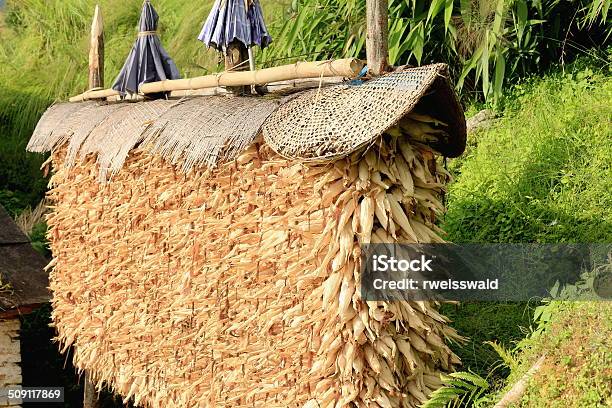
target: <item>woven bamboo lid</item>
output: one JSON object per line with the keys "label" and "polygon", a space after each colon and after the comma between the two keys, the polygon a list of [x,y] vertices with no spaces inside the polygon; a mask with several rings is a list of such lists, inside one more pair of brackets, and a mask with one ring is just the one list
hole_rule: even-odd
{"label": "woven bamboo lid", "polygon": [[334,159],[350,153],[373,140],[399,121],[403,116],[417,108],[420,112],[429,114],[449,124],[449,138],[432,147],[448,157],[458,157],[465,149],[466,133],[464,113],[448,78],[448,70],[446,64],[435,64],[391,73],[359,85],[345,84],[308,91],[282,105],[267,119],[262,128],[265,141],[278,153],[284,157],[315,161]]}

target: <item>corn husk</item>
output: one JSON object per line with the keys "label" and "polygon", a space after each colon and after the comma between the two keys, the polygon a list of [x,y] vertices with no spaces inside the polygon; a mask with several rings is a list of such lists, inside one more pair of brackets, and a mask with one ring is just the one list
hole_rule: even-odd
{"label": "corn husk", "polygon": [[[53,153],[52,210],[47,219],[54,266],[50,279],[53,293],[53,319],[62,351],[72,348],[75,367],[88,373],[98,387],[104,384],[143,407],[384,407],[415,407],[440,386],[439,375],[459,362],[444,342],[460,338],[436,310],[438,305],[428,302],[364,302],[360,296],[360,242],[441,242],[433,223],[435,214],[443,210],[440,199],[447,175],[439,171],[430,150],[411,142],[399,126],[376,143],[334,163],[302,164],[280,157],[259,141],[233,160],[214,169],[194,169],[184,175],[180,162],[173,165],[143,150],[132,151],[123,168],[108,183],[100,184],[94,156],[67,168],[63,164],[67,154],[62,148]],[[440,126],[426,117],[429,126]]]}

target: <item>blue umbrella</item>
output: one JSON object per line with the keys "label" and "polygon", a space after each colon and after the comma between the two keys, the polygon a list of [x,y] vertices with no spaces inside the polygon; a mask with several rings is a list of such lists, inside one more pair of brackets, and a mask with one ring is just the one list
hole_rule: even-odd
{"label": "blue umbrella", "polygon": [[[125,63],[112,87],[113,89],[118,91],[123,97],[127,93],[133,94],[138,92],[140,84],[152,82],[169,79],[176,79],[180,78],[179,72],[174,62],[162,46],[156,31],[158,26],[158,21],[159,17],[149,0],[144,1],[139,22],[139,31],[138,36],[127,58]],[[147,95],[150,96],[164,96],[162,95]]]}
{"label": "blue umbrella", "polygon": [[216,0],[214,5],[203,27],[198,39],[203,42],[209,47],[222,51],[233,41],[239,41],[247,47],[251,47],[256,45],[263,49],[268,46],[273,39],[268,32],[263,17],[263,13],[258,0]]}

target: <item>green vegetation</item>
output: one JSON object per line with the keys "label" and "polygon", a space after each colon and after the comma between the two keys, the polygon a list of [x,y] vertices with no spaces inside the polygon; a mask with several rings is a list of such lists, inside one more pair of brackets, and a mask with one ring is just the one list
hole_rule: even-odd
{"label": "green vegetation", "polygon": [[432,393],[428,401],[421,408],[443,408],[448,406],[453,407],[468,406],[472,407],[478,405],[478,401],[481,400],[483,394],[490,386],[486,380],[478,375],[468,372],[455,372],[445,376],[441,376],[444,385]]}
{"label": "green vegetation", "polygon": [[495,341],[503,347],[512,348],[530,332],[535,305],[515,302],[470,302],[454,306],[444,305],[441,312],[453,321],[453,327],[462,335],[468,337],[468,343],[461,345],[453,345],[451,349],[461,358],[463,365],[462,370],[471,370],[481,376],[486,377],[493,387],[502,386],[510,371],[508,367],[499,364],[500,354],[486,342]]}
{"label": "green vegetation", "polygon": [[[610,242],[612,238],[612,131],[610,127],[612,112],[609,102],[612,91],[609,62],[604,64],[583,60],[545,76],[518,83],[504,98],[499,118],[491,128],[472,137],[466,153],[462,158],[451,161],[450,168],[456,178],[449,188],[448,211],[442,226],[453,242]],[[558,311],[557,302],[542,306],[523,303],[492,303],[486,302],[444,307],[443,312],[450,317],[461,334],[470,337],[466,346],[453,348],[468,369],[487,379],[490,385],[489,394],[470,403],[488,406],[512,384],[537,358],[530,350],[545,347],[536,333],[542,333],[545,338],[551,325],[564,320],[568,331],[587,324],[593,314],[585,314],[579,303],[575,303],[575,326],[570,325],[570,312],[563,314]],[[602,365],[588,372],[596,359],[576,370],[583,375],[582,391],[568,386],[576,396],[593,394],[593,402],[610,397],[610,391],[600,387],[611,374],[601,372]],[[545,406],[555,396],[550,393],[532,398],[526,406]],[[596,303],[589,307],[601,319],[606,314],[606,304]],[[559,406],[600,406],[574,398]],[[606,352],[601,341],[593,345],[594,356]],[[557,375],[552,383],[562,384],[569,380]],[[545,389],[546,377],[542,377],[538,389]],[[572,353],[567,349],[564,362]],[[498,344],[493,348],[488,341],[494,341]]]}
{"label": "green vegetation", "polygon": [[[609,63],[598,62],[589,67],[569,66],[543,79],[535,79],[517,84],[507,98],[503,115],[490,130],[478,134],[471,140],[467,154],[451,166],[458,178],[450,187],[448,209],[443,228],[449,233],[448,239],[454,242],[609,242],[612,237],[612,149],[611,110],[612,85]],[[597,63],[602,68],[594,69]]]}
{"label": "green vegetation", "polygon": [[[554,0],[434,0],[389,0],[389,39],[390,63],[419,65],[434,62],[447,62],[458,80],[458,88],[467,96],[498,100],[504,86],[530,74],[538,73],[552,63],[567,61],[578,53],[584,53],[588,48],[601,45],[608,39],[612,27],[607,19],[610,0],[584,0],[571,2]],[[265,54],[266,61],[294,57],[327,58],[345,56],[363,57],[365,53],[365,0],[303,0],[292,2],[291,16],[277,30],[279,34],[275,44]]]}
{"label": "green vegetation", "polygon": [[543,366],[532,379],[526,393],[517,407],[529,407],[533,408],[548,407],[587,407],[600,408],[612,406],[612,323],[610,316],[612,312],[612,305],[608,302],[570,302],[556,301],[547,305],[548,321],[542,323],[546,329],[542,334],[528,338],[521,345],[520,364],[508,379],[510,384],[522,376],[540,356],[546,354]]}
{"label": "green vegetation", "polygon": [[[612,311],[612,303],[594,299],[594,278],[603,272],[612,270],[612,253],[592,271],[583,273],[579,282],[561,289],[553,289],[551,299],[545,299],[534,309],[533,322],[524,338],[513,342],[510,349],[495,341],[483,341],[482,345],[490,345],[495,352],[498,364],[485,366],[478,360],[472,361],[462,357],[470,372],[458,372],[442,378],[444,386],[434,393],[423,408],[488,407],[492,406],[507,394],[519,380],[528,382],[528,389],[511,407],[609,407],[612,402],[612,323],[609,316]],[[495,304],[476,304],[475,313],[483,320],[489,320],[479,311],[500,307]],[[471,322],[467,326],[470,331],[482,325],[475,320],[471,321],[460,315],[459,322]],[[541,368],[533,375],[527,375],[537,360]],[[497,321],[503,320],[503,316],[513,316],[502,312]],[[506,371],[503,376],[499,376],[499,367]],[[470,345],[476,344],[476,338],[470,338]],[[459,348],[456,352],[465,354],[465,348]],[[480,369],[482,373],[473,373],[472,368]],[[575,298],[584,299],[580,301],[567,301]]]}

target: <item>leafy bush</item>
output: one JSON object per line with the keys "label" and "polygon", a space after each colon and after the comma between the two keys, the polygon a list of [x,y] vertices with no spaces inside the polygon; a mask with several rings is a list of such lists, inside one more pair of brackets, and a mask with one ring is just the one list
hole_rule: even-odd
{"label": "leafy bush", "polygon": [[[588,48],[603,44],[611,33],[611,25],[607,19],[609,0],[574,1],[544,0],[436,0],[432,1],[414,0],[389,0],[389,55],[391,64],[418,64],[443,61],[449,63],[458,79],[458,88],[468,95],[477,89],[485,98],[499,99],[505,84],[531,73],[538,72],[552,62],[564,61]],[[292,57],[327,58],[344,56],[365,57],[365,0],[302,0],[294,1],[288,18],[279,26],[273,26],[278,33],[276,43],[263,55],[266,61],[275,61]]]}
{"label": "leafy bush", "polygon": [[421,406],[421,408],[433,408],[476,407],[476,408],[485,406],[478,401],[490,387],[489,383],[483,378],[475,373],[467,372],[455,372],[445,376],[441,376],[443,384],[444,385],[432,393],[428,401]]}
{"label": "leafy bush", "polygon": [[14,217],[21,212],[21,211],[28,206],[28,194],[20,191],[15,191],[0,189],[0,203],[10,215]]}

